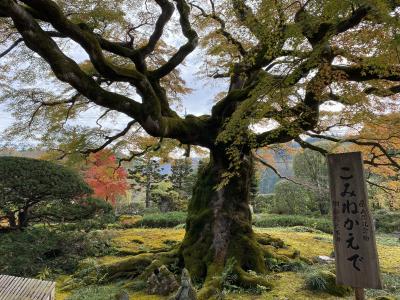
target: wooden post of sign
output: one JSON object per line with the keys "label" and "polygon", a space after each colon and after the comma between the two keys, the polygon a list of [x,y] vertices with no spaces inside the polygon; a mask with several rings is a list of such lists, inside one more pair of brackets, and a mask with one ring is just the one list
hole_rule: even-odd
{"label": "wooden post of sign", "polygon": [[355,294],[355,299],[358,300],[365,300],[365,295],[364,288],[354,288]]}
{"label": "wooden post of sign", "polygon": [[355,289],[355,296],[357,300],[365,299],[364,292],[364,288],[373,288],[377,289],[382,288],[378,258],[375,239],[374,229],[368,206],[367,194],[362,157],[360,152],[355,152],[351,153],[335,154],[328,155],[329,176],[332,205],[332,212],[334,227],[334,238],[336,269],[336,280],[337,284],[350,286]]}

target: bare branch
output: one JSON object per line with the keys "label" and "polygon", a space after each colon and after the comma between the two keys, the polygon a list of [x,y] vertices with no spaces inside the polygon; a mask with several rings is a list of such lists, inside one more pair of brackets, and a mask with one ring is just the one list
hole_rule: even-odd
{"label": "bare branch", "polygon": [[288,177],[284,176],[273,166],[267,162],[261,157],[256,153],[255,152],[254,156],[258,162],[265,166],[266,167],[270,169],[281,179],[283,179],[289,181],[298,185],[304,185],[300,183],[299,183]]}
{"label": "bare branch", "polygon": [[105,117],[108,113],[112,111],[111,109],[107,109],[96,121],[96,123],[100,128],[101,130],[102,126],[99,122],[101,119]]}
{"label": "bare branch", "polygon": [[88,149],[80,153],[85,154],[94,153],[102,150],[105,148],[113,142],[118,139],[122,137],[126,134],[128,133],[128,132],[135,123],[136,125],[137,121],[132,119],[122,131],[115,135],[110,137],[107,137],[107,141],[105,143],[98,147],[93,149]]}
{"label": "bare branch", "polygon": [[[349,142],[353,143],[357,145],[365,146],[369,146],[378,148],[382,153],[389,161],[391,163],[385,164],[376,164],[379,165],[385,165],[389,166],[389,165],[393,166],[399,170],[400,170],[400,165],[387,151],[381,144],[375,141],[364,140],[361,140],[357,138],[345,138],[341,139],[329,136],[307,132],[306,134],[312,137],[317,138],[323,139],[339,143],[344,143]],[[369,164],[373,164],[373,162],[369,161],[364,161],[364,163]]]}
{"label": "bare branch", "polygon": [[10,52],[22,42],[24,41],[22,40],[24,39],[20,38],[16,40],[11,46],[1,53],[0,54],[0,59],[6,55]]}
{"label": "bare branch", "polygon": [[298,136],[295,140],[303,149],[307,148],[320,153],[324,156],[326,156],[328,153],[329,152],[324,149],[315,145],[316,144],[312,144],[305,141],[299,137]]}
{"label": "bare branch", "polygon": [[393,192],[396,193],[400,192],[398,190],[387,187],[374,182],[370,180],[366,180],[366,181],[369,185],[374,186],[380,189],[384,192],[390,195],[393,195]]}

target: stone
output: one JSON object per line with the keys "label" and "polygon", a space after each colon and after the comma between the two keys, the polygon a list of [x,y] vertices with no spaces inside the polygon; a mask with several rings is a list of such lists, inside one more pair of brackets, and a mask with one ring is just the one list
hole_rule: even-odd
{"label": "stone", "polygon": [[190,275],[187,269],[185,268],[182,270],[181,283],[180,287],[176,295],[170,300],[197,300],[196,292],[193,286],[192,285]]}
{"label": "stone", "polygon": [[299,250],[295,250],[292,255],[291,257],[294,259],[301,257],[300,256],[300,251]]}
{"label": "stone", "polygon": [[115,298],[115,300],[129,300],[129,294],[125,291],[121,291],[123,292],[118,293]]}
{"label": "stone", "polygon": [[154,271],[150,276],[147,281],[147,294],[154,294],[159,295],[166,296],[178,289],[179,285],[173,273],[169,271],[165,265],[163,265],[158,268],[154,270]]}
{"label": "stone", "polygon": [[335,262],[335,259],[332,258],[328,256],[322,255],[315,257],[315,261],[318,263],[325,264],[330,264]]}

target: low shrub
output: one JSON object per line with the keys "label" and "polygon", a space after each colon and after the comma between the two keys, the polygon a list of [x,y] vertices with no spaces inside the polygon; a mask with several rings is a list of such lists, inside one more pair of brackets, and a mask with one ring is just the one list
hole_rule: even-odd
{"label": "low shrub", "polygon": [[253,218],[253,225],[259,227],[285,227],[302,226],[319,230],[326,233],[332,233],[333,229],[332,220],[329,218],[317,218],[298,215],[287,215],[265,214],[256,214]]}
{"label": "low shrub", "polygon": [[399,274],[389,273],[382,273],[382,275],[383,289],[379,290],[380,289],[367,289],[366,291],[366,295],[368,299],[372,298],[378,300],[396,300],[400,299],[400,276]]}
{"label": "low shrub", "polygon": [[123,228],[127,228],[138,227],[140,222],[141,221],[143,217],[139,215],[121,215],[119,218],[119,222]]}
{"label": "low shrub", "polygon": [[106,214],[98,216],[94,218],[83,219],[78,222],[74,223],[63,223],[58,227],[65,231],[82,231],[89,232],[95,230],[107,229],[112,227],[112,226],[116,225],[117,218],[116,217],[112,212]]}
{"label": "low shrub", "polygon": [[259,194],[253,199],[252,203],[253,207],[253,212],[256,213],[263,213],[268,212],[269,209],[273,206],[274,200],[274,194]]}
{"label": "low shrub", "polygon": [[91,256],[101,256],[111,254],[114,250],[111,245],[111,236],[106,232],[95,231],[88,233],[77,231],[69,231],[65,232],[57,229],[51,229],[40,227],[32,227],[21,232],[17,231],[2,234],[0,241],[0,273],[17,276],[27,277],[38,276],[50,278],[59,273],[74,273],[80,259]]}
{"label": "low shrub", "polygon": [[400,212],[398,211],[392,211],[381,209],[382,210],[377,210],[373,212],[373,217],[375,221],[376,230],[381,232],[390,233],[396,231],[400,231]]}
{"label": "low shrub", "polygon": [[162,213],[150,214],[144,215],[142,219],[136,224],[141,227],[159,228],[163,228],[174,227],[178,225],[186,222],[186,213],[184,212],[165,212],[167,213]]}
{"label": "low shrub", "polygon": [[323,270],[314,270],[307,273],[305,279],[305,284],[307,289],[315,291],[319,291],[328,293],[335,296],[341,297],[348,296],[353,290],[349,287],[336,285],[336,275],[329,271]]}

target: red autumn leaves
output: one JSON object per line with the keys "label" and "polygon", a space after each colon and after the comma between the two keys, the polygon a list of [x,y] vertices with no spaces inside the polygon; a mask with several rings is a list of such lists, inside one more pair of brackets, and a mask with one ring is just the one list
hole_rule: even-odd
{"label": "red autumn leaves", "polygon": [[103,199],[114,206],[119,196],[124,196],[129,187],[127,180],[127,173],[125,169],[119,165],[115,156],[110,150],[103,150],[89,155],[87,162],[87,168],[84,172],[85,180],[92,189],[93,189],[95,197]]}

